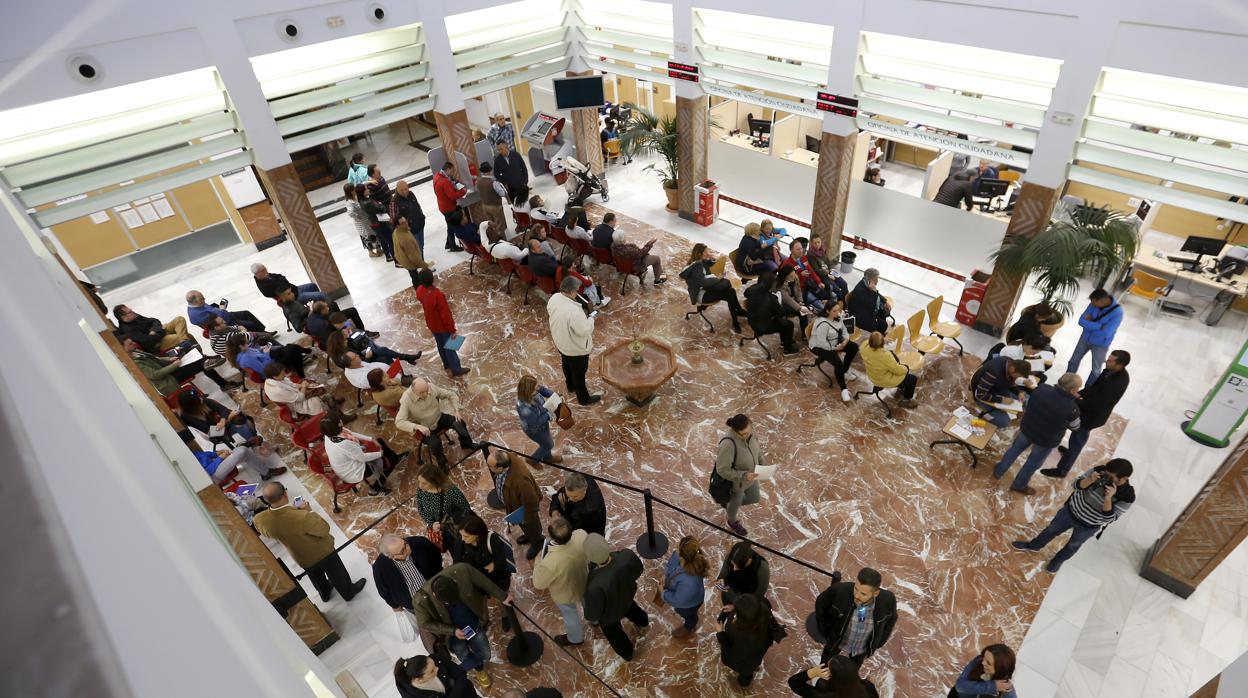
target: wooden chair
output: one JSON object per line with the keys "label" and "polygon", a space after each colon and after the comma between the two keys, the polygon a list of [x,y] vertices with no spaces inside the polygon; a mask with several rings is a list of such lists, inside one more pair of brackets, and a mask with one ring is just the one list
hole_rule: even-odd
{"label": "wooden chair", "polygon": [[940,338],[921,335],[924,311],[920,310],[909,318],[906,324],[909,334],[909,343],[912,349],[924,355],[932,353],[938,353],[944,348]]}
{"label": "wooden chair", "polygon": [[960,357],[964,352],[963,347],[958,339],[962,331],[962,326],[955,322],[943,322],[939,318],[944,301],[943,296],[937,296],[926,307],[928,318],[928,328],[931,334],[937,337],[941,340],[952,339],[958,347]]}
{"label": "wooden chair", "polygon": [[906,326],[898,325],[889,330],[885,337],[886,347],[889,342],[893,344],[892,349],[899,362],[906,366],[913,373],[917,372],[923,365],[923,355],[917,351],[911,350],[907,351],[902,349]]}
{"label": "wooden chair", "polygon": [[737,250],[734,250],[729,253],[728,258],[732,261],[734,269],[743,281],[757,281],[758,275],[749,274],[740,271],[740,267],[737,263]]}

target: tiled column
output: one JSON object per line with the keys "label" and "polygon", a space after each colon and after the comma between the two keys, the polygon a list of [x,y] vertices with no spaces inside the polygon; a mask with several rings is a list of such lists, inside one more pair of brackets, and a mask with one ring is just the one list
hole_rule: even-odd
{"label": "tiled column", "polygon": [[822,238],[825,249],[834,255],[839,254],[850,187],[852,163],[858,131],[852,128],[846,136],[824,131],[821,138],[815,195],[812,215],[811,238]]}
{"label": "tiled column", "polygon": [[679,215],[688,220],[694,220],[697,207],[697,198],[694,187],[708,178],[708,146],[709,130],[707,100],[705,96],[685,97],[678,94],[675,98],[678,130],[677,151],[679,167]]}
{"label": "tiled column", "polygon": [[[198,491],[197,495],[222,536],[229,544],[263,595],[271,602],[276,601],[298,586],[296,582],[218,488],[214,486]],[[319,654],[340,638],[312,601],[305,596],[287,610],[285,620],[313,652]]]}
{"label": "tiled column", "polygon": [[[999,337],[1008,326],[1022,289],[1025,278],[994,272],[986,290],[975,325],[975,329]],[[1005,234],[1005,240],[1015,236],[1031,239],[1044,230],[1048,223],[1060,189],[1041,186],[1028,182],[1024,182]]]}
{"label": "tiled column", "polygon": [[[472,130],[465,112],[462,108],[457,111],[446,113],[434,111],[435,125],[444,148],[449,152],[462,153],[470,164],[478,164],[476,151],[471,132]],[[467,207],[474,221],[486,220],[483,208],[479,202]],[[472,186],[472,177],[470,172],[459,172],[455,170],[456,179],[468,186]],[[517,145],[520,145],[520,134],[516,133]],[[447,158],[454,164],[454,158]]]}
{"label": "tiled column", "polygon": [[[576,159],[588,166],[594,175],[601,175],[605,168],[602,150],[597,108],[571,110],[572,117],[571,122],[573,134],[576,145]],[[592,75],[592,71],[578,72],[569,71],[565,74],[569,77],[576,77]]]}
{"label": "tiled column", "polygon": [[348,291],[317,220],[305,190],[293,164],[288,163],[272,169],[255,168],[268,193],[272,197],[279,216],[311,280],[330,298],[338,298],[347,295]]}
{"label": "tiled column", "polygon": [[1198,585],[1216,568],[1218,564],[1248,536],[1248,438],[1235,448],[1170,527],[1158,540],[1146,558],[1141,571],[1142,577],[1184,598],[1190,596]]}

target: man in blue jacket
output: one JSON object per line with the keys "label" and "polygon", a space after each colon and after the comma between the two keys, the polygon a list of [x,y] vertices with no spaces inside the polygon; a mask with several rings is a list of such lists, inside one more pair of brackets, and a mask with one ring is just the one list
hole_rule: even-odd
{"label": "man in blue jacket", "polygon": [[1067,367],[1067,372],[1077,373],[1084,356],[1090,351],[1092,356],[1091,372],[1086,385],[1091,386],[1100,374],[1110,347],[1123,318],[1123,309],[1105,289],[1098,288],[1089,295],[1090,303],[1079,318],[1078,323],[1083,329],[1081,336],[1073,352]]}
{"label": "man in blue jacket", "polygon": [[1030,453],[1011,484],[1010,489],[1021,494],[1031,495],[1035,493],[1034,488],[1027,486],[1031,476],[1043,463],[1048,456],[1061,442],[1067,430],[1075,430],[1080,428],[1079,410],[1076,401],[1082,382],[1077,374],[1065,373],[1058,380],[1056,386],[1045,384],[1040,386],[1032,393],[1021,418],[1019,430],[1012,444],[996,465],[992,474],[993,479],[1000,479],[1022,453],[1030,447]]}

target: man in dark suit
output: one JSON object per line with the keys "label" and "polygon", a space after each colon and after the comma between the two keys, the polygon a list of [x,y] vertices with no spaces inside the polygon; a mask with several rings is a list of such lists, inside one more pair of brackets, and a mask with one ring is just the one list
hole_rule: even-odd
{"label": "man in dark suit", "polygon": [[579,529],[605,536],[606,517],[605,502],[599,486],[593,479],[571,471],[565,476],[563,486],[551,498],[548,514],[557,515],[567,520],[573,529]]}
{"label": "man in dark suit", "polygon": [[531,238],[528,243],[529,254],[523,263],[527,263],[531,272],[536,276],[554,278],[559,264],[555,258],[541,251],[541,241],[536,238]]}
{"label": "man in dark suit", "polygon": [[1096,381],[1085,387],[1076,401],[1080,416],[1080,427],[1070,433],[1068,446],[1058,446],[1061,457],[1056,467],[1040,470],[1041,475],[1056,478],[1064,478],[1070,471],[1090,437],[1090,431],[1104,425],[1127,389],[1130,380],[1126,367],[1130,361],[1130,354],[1124,350],[1114,350],[1108,356],[1103,370]]}
{"label": "man in dark suit", "polygon": [[505,141],[501,141],[496,144],[496,155],[493,165],[495,179],[505,185],[512,204],[516,205],[528,196],[528,186],[529,174],[522,155],[518,152],[511,149]]}
{"label": "man in dark suit", "polygon": [[412,536],[404,538],[394,534],[387,534],[382,537],[379,547],[379,554],[372,566],[375,584],[380,597],[396,611],[413,609],[412,598],[431,578],[442,570],[442,554],[433,543],[421,536]]}
{"label": "man in dark suit", "polygon": [[593,229],[591,245],[596,248],[610,249],[613,241],[615,217],[614,213],[606,213],[600,224]]}
{"label": "man in dark suit", "polygon": [[752,286],[744,292],[748,322],[757,337],[777,332],[780,336],[784,354],[796,354],[800,350],[794,343],[794,325],[786,316],[780,301],[773,292],[775,284],[775,275],[770,272],[762,274]]}

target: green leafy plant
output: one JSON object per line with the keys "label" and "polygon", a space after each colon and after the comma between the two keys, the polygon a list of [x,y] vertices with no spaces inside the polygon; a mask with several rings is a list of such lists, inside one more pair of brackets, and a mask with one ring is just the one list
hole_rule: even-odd
{"label": "green leafy plant", "polygon": [[1008,235],[1002,246],[992,256],[997,272],[1013,276],[1026,277],[1035,273],[1035,287],[1042,293],[1044,302],[1065,315],[1073,314],[1072,297],[1078,292],[1080,279],[1093,278],[1102,286],[1113,272],[1134,258],[1138,247],[1138,228],[1127,216],[1106,206],[1080,205],[1071,212],[1071,221],[1054,221],[1043,231],[1031,238]]}
{"label": "green leafy plant", "polygon": [[621,125],[619,133],[621,151],[630,158],[640,155],[657,156],[661,162],[648,165],[643,169],[655,172],[662,180],[664,188],[675,189],[679,175],[677,122],[675,117],[666,116],[660,117],[633,104],[626,104],[631,110],[631,117]]}

